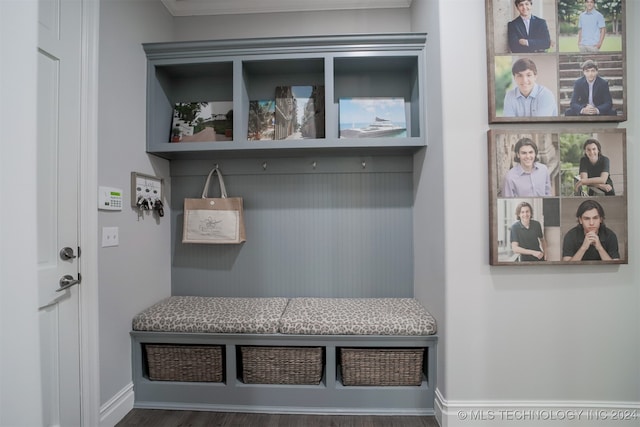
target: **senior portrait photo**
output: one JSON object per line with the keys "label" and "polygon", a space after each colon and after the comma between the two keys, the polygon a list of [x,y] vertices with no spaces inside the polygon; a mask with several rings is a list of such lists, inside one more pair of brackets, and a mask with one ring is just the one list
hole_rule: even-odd
{"label": "senior portrait photo", "polygon": [[627,120],[626,103],[626,75],[625,0],[486,0],[488,102],[490,123],[553,122],[620,122]]}
{"label": "senior portrait photo", "polygon": [[501,130],[488,131],[490,216],[490,265],[532,265],[602,263],[627,264],[627,228],[626,131],[622,129],[607,129],[586,131],[570,130],[561,131]]}

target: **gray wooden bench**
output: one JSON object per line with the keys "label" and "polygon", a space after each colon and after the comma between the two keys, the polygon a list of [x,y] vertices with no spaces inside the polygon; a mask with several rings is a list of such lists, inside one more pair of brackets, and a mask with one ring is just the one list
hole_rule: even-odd
{"label": "gray wooden bench", "polygon": [[[243,412],[387,414],[433,415],[436,373],[437,341],[435,320],[416,300],[409,298],[250,298],[181,297],[174,296],[162,301],[134,317],[131,335],[135,407]],[[320,363],[318,381],[298,374],[294,361],[278,359],[294,353],[293,349],[301,349],[304,366]],[[256,362],[252,369],[271,369],[266,378],[274,378],[273,383],[252,383],[246,374],[247,364]],[[150,348],[159,349],[161,356],[160,377],[150,376]],[[185,373],[194,370],[199,371],[211,369],[213,374],[204,381]],[[247,360],[248,348],[266,350],[259,354],[260,360]],[[355,376],[346,385],[342,373],[355,371]],[[345,372],[345,363],[357,364]],[[417,363],[419,376],[414,383]],[[398,364],[392,370],[388,364]]]}

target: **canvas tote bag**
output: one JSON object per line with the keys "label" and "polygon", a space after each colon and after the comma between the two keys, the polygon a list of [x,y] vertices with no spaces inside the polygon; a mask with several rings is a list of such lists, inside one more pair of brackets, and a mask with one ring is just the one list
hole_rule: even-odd
{"label": "canvas tote bag", "polygon": [[[185,198],[184,204],[183,243],[214,244],[237,244],[246,241],[243,213],[243,199],[239,197],[228,197],[223,177],[218,168],[213,168],[207,177],[201,198]],[[217,174],[221,194],[221,198],[207,198],[210,184],[213,174]]]}

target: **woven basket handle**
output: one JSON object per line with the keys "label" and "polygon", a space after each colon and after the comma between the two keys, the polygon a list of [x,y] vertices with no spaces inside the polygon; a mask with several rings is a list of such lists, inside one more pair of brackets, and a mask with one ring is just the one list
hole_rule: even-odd
{"label": "woven basket handle", "polygon": [[209,188],[212,176],[215,172],[217,174],[222,198],[227,198],[227,193],[222,174],[221,174],[220,170],[216,167],[211,170],[208,175],[205,184],[202,194],[203,199],[207,198]]}

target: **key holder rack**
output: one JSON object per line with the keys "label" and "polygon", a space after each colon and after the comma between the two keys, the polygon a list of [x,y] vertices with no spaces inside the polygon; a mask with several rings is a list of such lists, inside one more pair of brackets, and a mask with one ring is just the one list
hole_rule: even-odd
{"label": "key holder rack", "polygon": [[136,172],[131,172],[131,201],[132,207],[137,208],[141,211],[148,210],[156,210],[160,217],[164,215],[163,206],[163,192],[164,180],[159,177],[144,174]]}

